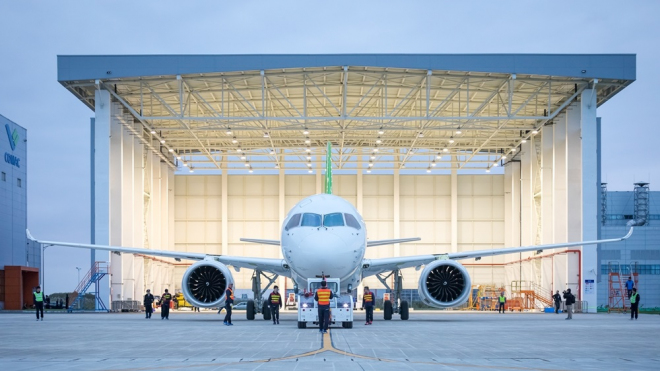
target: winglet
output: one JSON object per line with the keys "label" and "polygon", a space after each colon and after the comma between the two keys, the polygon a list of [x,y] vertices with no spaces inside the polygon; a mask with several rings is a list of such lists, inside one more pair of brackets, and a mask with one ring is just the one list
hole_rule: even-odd
{"label": "winglet", "polygon": [[327,141],[326,162],[326,168],[324,186],[324,194],[332,194],[332,155],[331,142]]}
{"label": "winglet", "polygon": [[30,229],[26,229],[26,233],[27,239],[34,241],[37,241],[31,234],[29,230]]}

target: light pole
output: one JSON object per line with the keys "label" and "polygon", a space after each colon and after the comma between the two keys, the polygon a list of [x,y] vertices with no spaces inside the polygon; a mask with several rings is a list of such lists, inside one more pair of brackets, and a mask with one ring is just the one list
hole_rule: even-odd
{"label": "light pole", "polygon": [[76,267],[76,268],[78,271],[78,285],[80,282],[80,272],[81,268],[80,267]]}

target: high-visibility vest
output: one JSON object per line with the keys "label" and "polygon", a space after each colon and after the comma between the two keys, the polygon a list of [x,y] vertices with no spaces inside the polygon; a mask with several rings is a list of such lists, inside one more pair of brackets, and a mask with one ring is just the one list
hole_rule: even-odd
{"label": "high-visibility vest", "polygon": [[630,299],[631,304],[635,304],[637,302],[637,298],[638,294],[637,293],[633,293]]}
{"label": "high-visibility vest", "polygon": [[367,292],[369,293],[364,294],[364,301],[367,302],[373,302],[373,296],[372,292]]}
{"label": "high-visibility vest", "polygon": [[330,300],[331,290],[326,288],[327,289],[319,289],[317,290],[318,300],[318,304],[321,305],[328,305],[330,304]]}
{"label": "high-visibility vest", "polygon": [[274,304],[279,304],[280,300],[280,295],[278,294],[272,293],[271,296],[271,302]]}
{"label": "high-visibility vest", "polygon": [[234,294],[232,289],[230,288],[226,289],[230,292],[230,295],[229,296],[231,300],[234,300]]}
{"label": "high-visibility vest", "polygon": [[505,303],[506,299],[505,296],[500,296],[499,298],[499,302],[501,303]]}
{"label": "high-visibility vest", "polygon": [[43,293],[41,292],[36,292],[34,293],[36,301],[39,302],[43,302]]}
{"label": "high-visibility vest", "polygon": [[163,295],[163,299],[165,303],[167,303],[171,300],[172,296],[171,294],[167,293]]}

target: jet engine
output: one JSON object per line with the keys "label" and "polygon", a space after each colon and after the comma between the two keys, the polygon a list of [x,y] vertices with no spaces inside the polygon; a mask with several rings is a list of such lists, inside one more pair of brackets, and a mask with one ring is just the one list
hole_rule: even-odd
{"label": "jet engine", "polygon": [[224,264],[211,260],[203,260],[195,263],[187,269],[183,276],[182,282],[182,286],[183,293],[187,301],[194,306],[199,307],[218,307],[225,297],[225,292],[229,284],[233,282],[233,278],[229,269]]}
{"label": "jet engine", "polygon": [[471,281],[468,272],[461,264],[451,260],[438,260],[426,266],[420,276],[419,285],[419,294],[425,304],[435,307],[442,308],[449,308],[458,306],[467,301],[471,290]]}

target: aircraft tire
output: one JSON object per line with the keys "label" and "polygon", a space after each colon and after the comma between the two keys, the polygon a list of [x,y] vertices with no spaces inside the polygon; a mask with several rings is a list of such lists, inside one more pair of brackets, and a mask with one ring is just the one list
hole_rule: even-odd
{"label": "aircraft tire", "polygon": [[409,318],[409,305],[408,301],[404,301],[406,300],[402,301],[401,302],[399,312],[400,312],[400,316],[401,320],[408,320]]}
{"label": "aircraft tire", "polygon": [[255,304],[253,300],[249,300],[247,301],[246,312],[247,320],[254,320],[256,311],[255,308]]}
{"label": "aircraft tire", "polygon": [[384,302],[384,319],[386,320],[390,320],[392,319],[393,309],[392,302],[389,300],[385,301]]}
{"label": "aircraft tire", "polygon": [[263,319],[267,321],[271,319],[271,312],[269,307],[267,303],[265,301],[262,307]]}
{"label": "aircraft tire", "polygon": [[350,322],[342,322],[342,327],[345,328],[349,329],[353,328],[353,323],[352,321]]}
{"label": "aircraft tire", "polygon": [[305,329],[306,327],[306,322],[303,322],[299,321],[298,324],[298,328],[301,329]]}

